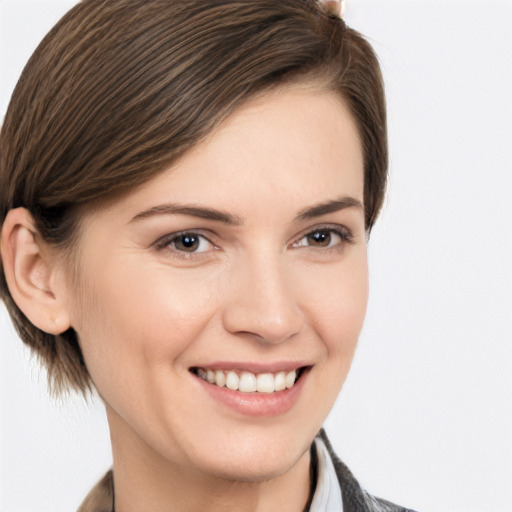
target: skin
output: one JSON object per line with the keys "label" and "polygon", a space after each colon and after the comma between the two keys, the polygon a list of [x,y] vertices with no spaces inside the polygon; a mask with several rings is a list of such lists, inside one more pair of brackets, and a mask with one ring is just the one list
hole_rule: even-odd
{"label": "skin", "polygon": [[[72,326],[78,333],[86,364],[105,405],[112,438],[117,512],[224,510],[253,511],[302,511],[309,494],[309,447],[333,405],[348,373],[365,315],[368,292],[367,256],[363,204],[363,154],[354,121],[337,94],[304,86],[293,86],[264,94],[232,114],[215,133],[155,179],[103,209],[84,212],[75,272],[42,250],[37,264],[25,265],[48,295],[54,331]],[[283,414],[255,417],[232,410],[204,391],[204,383],[189,370],[194,366],[207,367],[217,361],[266,364],[298,361],[309,368],[294,405]],[[38,240],[23,213],[9,217],[5,227],[4,260],[14,261]],[[184,213],[140,214],[168,203],[220,210],[236,219],[237,225]],[[300,212],[344,198],[338,210],[304,218]],[[188,250],[176,232],[196,233],[200,244]],[[14,284],[22,281],[22,271],[11,271],[7,277]]]}

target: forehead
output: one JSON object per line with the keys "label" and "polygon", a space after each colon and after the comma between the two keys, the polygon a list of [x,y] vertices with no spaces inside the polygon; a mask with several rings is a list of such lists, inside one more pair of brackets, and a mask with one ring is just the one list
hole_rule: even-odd
{"label": "forehead", "polygon": [[212,133],[202,142],[186,153],[178,162],[111,206],[127,216],[137,214],[135,210],[169,202],[204,203],[234,209],[241,214],[258,205],[252,198],[258,198],[262,208],[278,213],[286,197],[292,207],[298,208],[318,200],[333,199],[341,195],[349,195],[363,201],[364,178],[363,165],[363,153],[358,131],[352,116],[337,93],[302,85],[295,85],[265,93],[236,110]]}

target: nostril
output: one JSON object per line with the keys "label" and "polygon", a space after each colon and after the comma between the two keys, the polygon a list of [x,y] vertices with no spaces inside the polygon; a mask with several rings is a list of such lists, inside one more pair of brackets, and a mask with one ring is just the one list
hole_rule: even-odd
{"label": "nostril", "polygon": [[262,344],[280,344],[294,337],[301,332],[304,322],[302,314],[298,311],[290,312],[286,317],[268,315],[263,312],[259,313],[256,309],[246,308],[239,305],[229,311],[225,311],[224,316],[224,325],[227,331],[238,336],[248,338],[252,338]]}

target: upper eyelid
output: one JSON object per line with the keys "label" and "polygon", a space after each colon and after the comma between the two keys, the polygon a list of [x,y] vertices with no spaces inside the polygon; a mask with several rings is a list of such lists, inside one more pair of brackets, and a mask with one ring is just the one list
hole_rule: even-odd
{"label": "upper eyelid", "polygon": [[[353,245],[357,242],[357,238],[351,229],[344,225],[336,224],[322,224],[306,230],[292,240],[287,246],[294,250],[305,249],[311,249],[315,251],[319,251],[323,253],[327,253],[335,250],[337,251],[344,250],[346,246]],[[314,245],[310,246],[294,246],[296,244],[309,235],[319,231],[329,231],[334,233],[341,238],[340,242],[332,246],[316,247]]]}
{"label": "upper eyelid", "polygon": [[324,223],[326,224],[321,224],[310,227],[305,229],[293,238],[294,240],[298,240],[307,235],[316,232],[316,231],[327,230],[345,234],[351,237],[353,236],[353,231],[345,225],[332,223]]}
{"label": "upper eyelid", "polygon": [[204,230],[199,229],[193,230],[182,230],[164,235],[151,244],[154,247],[158,248],[162,248],[170,245],[173,240],[179,237],[187,234],[192,235],[196,235],[203,238],[209,242],[212,246],[216,247],[217,245],[212,241],[210,237],[204,234]]}

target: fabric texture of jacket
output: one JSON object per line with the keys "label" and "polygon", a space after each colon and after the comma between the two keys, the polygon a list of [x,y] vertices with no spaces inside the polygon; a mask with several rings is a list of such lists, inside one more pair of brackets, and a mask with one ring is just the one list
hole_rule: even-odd
{"label": "fabric texture of jacket", "polygon": [[[364,490],[362,488],[346,465],[336,456],[328,439],[323,429],[317,435],[321,437],[327,447],[335,468],[342,492],[343,512],[415,512],[410,509],[399,506],[387,501],[373,496]],[[111,469],[96,485],[91,491],[76,512],[114,512],[114,498],[113,473]]]}

